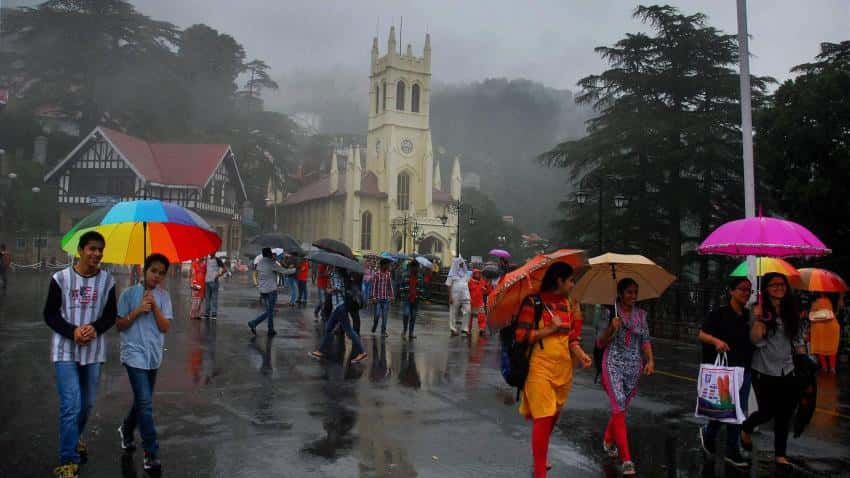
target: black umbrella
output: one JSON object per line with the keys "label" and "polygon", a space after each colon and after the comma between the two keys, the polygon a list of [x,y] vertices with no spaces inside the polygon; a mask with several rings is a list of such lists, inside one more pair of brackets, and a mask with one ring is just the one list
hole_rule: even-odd
{"label": "black umbrella", "polygon": [[338,254],[326,251],[316,251],[307,255],[306,259],[315,262],[348,270],[348,271],[360,274],[364,273],[363,267],[360,263],[353,259],[348,258]]}
{"label": "black umbrella", "polygon": [[481,271],[483,276],[488,279],[492,280],[498,278],[502,273],[501,269],[497,264],[493,263],[488,263],[483,267]]}
{"label": "black umbrella", "polygon": [[341,255],[353,260],[354,256],[351,248],[343,242],[328,238],[323,238],[313,243],[314,246],[320,249],[337,254]]}
{"label": "black umbrella", "polygon": [[253,238],[250,242],[250,244],[259,246],[263,248],[282,248],[286,253],[303,255],[303,251],[298,241],[292,236],[288,234],[266,233],[268,234],[261,234]]}

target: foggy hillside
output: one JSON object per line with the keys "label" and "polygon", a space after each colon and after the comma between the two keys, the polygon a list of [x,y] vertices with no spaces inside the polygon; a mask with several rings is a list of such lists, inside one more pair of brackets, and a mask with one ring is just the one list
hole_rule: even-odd
{"label": "foggy hillside", "polygon": [[[437,83],[432,84],[431,125],[435,153],[442,162],[444,179],[448,177],[451,157],[461,155],[463,172],[472,172],[481,176],[481,190],[492,197],[505,215],[514,215],[523,230],[549,234],[549,223],[557,218],[556,204],[565,198],[566,173],[556,169],[541,173],[532,158],[564,138],[580,136],[584,132],[583,121],[589,114],[576,106],[571,91],[554,89],[528,80],[489,79],[471,84],[450,85]],[[266,97],[266,108],[291,114],[302,112],[318,113],[322,118],[321,132],[329,134],[352,133],[365,133],[367,125],[368,78],[363,78],[359,71],[338,68],[321,72],[299,72],[279,80],[280,91]]]}

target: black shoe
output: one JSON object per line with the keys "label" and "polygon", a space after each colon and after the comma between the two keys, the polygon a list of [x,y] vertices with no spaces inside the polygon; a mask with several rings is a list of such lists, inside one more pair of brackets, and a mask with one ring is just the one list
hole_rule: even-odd
{"label": "black shoe", "polygon": [[737,468],[750,468],[750,462],[744,458],[738,450],[731,454],[727,454],[724,459],[724,461]]}
{"label": "black shoe", "polygon": [[156,473],[161,471],[161,463],[158,457],[150,452],[146,451],[145,450],[143,464],[144,471]]}
{"label": "black shoe", "polygon": [[698,434],[700,444],[703,451],[707,456],[712,457],[716,452],[714,442],[706,439],[704,427],[700,427]]}
{"label": "black shoe", "polygon": [[277,332],[274,330],[269,330],[267,333],[268,336],[273,336],[277,335]]}
{"label": "black shoe", "polygon": [[256,332],[255,326],[251,323],[248,323],[248,327],[249,327],[253,335],[255,336],[257,335]]}
{"label": "black shoe", "polygon": [[84,464],[87,463],[88,457],[88,450],[86,444],[80,438],[76,446],[76,451],[80,457],[80,464]]}
{"label": "black shoe", "polygon": [[124,451],[129,452],[133,452],[136,448],[135,443],[134,443],[132,434],[125,436],[123,429],[123,425],[118,427],[118,431],[121,441],[121,447]]}

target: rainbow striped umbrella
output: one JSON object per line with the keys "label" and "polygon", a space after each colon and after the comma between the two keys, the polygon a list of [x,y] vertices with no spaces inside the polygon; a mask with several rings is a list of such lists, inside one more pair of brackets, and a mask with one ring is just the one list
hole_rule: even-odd
{"label": "rainbow striped umbrella", "polygon": [[816,268],[803,268],[799,270],[803,284],[802,289],[807,291],[816,292],[846,292],[850,289],[844,280],[838,275],[828,270]]}
{"label": "rainbow striped umbrella", "polygon": [[[801,278],[801,273],[792,265],[783,259],[767,257],[757,257],[756,277],[761,277],[769,273],[781,273],[787,277],[791,286],[797,289],[801,289],[803,285]],[[748,277],[748,261],[744,261],[736,267],[730,276],[735,277]]]}
{"label": "rainbow striped umbrella", "polygon": [[80,236],[89,231],[96,231],[103,235],[106,240],[103,262],[117,264],[142,264],[147,254],[154,252],[164,254],[172,262],[184,261],[206,256],[218,250],[221,244],[221,239],[205,220],[195,213],[176,204],[154,200],[140,200],[123,202],[96,210],[73,227],[62,239],[62,249],[71,254],[76,254]]}

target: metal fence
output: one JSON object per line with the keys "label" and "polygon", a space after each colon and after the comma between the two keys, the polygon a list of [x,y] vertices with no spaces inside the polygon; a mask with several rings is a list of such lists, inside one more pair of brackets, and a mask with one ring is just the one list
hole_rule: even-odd
{"label": "metal fence", "polygon": [[660,298],[647,302],[644,306],[649,313],[650,320],[657,320],[683,323],[701,323],[710,311],[724,304],[728,300],[725,296],[725,286],[720,284],[696,284],[677,282],[672,285]]}

